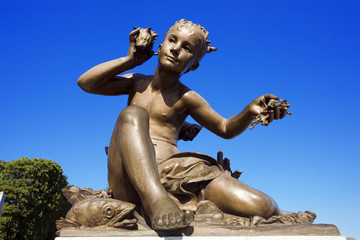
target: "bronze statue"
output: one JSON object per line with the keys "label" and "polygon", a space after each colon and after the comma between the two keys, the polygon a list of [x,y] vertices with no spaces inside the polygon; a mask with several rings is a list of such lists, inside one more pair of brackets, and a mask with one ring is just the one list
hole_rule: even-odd
{"label": "bronze statue", "polygon": [[[221,170],[216,161],[210,157],[199,153],[180,153],[177,147],[180,130],[185,123],[185,119],[190,116],[203,126],[220,137],[228,139],[236,137],[244,131],[257,116],[264,115],[258,122],[269,123],[275,119],[282,119],[287,113],[288,105],[283,101],[276,105],[278,97],[270,94],[262,95],[251,102],[238,114],[228,119],[224,118],[211,108],[207,101],[198,94],[181,83],[180,78],[183,74],[197,69],[202,58],[205,54],[216,50],[207,39],[208,33],[202,26],[182,19],[169,29],[162,44],[158,47],[158,63],[154,75],[130,74],[118,75],[144,63],[155,54],[150,47],[137,47],[137,39],[141,33],[139,27],[129,34],[130,45],[127,56],[100,64],[85,72],[78,80],[78,85],[86,92],[104,95],[129,95],[128,105],[120,114],[115,125],[108,152],[108,180],[114,198],[142,206],[150,220],[152,228],[156,230],[166,230],[187,227],[193,219],[192,211],[196,210],[198,200],[207,200],[212,202],[223,212],[245,217],[256,216],[267,218],[280,214],[279,208],[273,199],[267,195],[250,187]],[[153,45],[154,34],[151,29],[147,32],[153,36],[149,44]],[[200,129],[195,130],[195,136]]]}

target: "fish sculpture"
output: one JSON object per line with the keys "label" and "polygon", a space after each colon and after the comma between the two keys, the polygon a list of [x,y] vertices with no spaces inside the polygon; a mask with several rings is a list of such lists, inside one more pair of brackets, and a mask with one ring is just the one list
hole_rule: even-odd
{"label": "fish sculpture", "polygon": [[116,199],[108,198],[94,198],[81,201],[77,203],[70,209],[66,215],[66,217],[56,221],[57,229],[60,230],[66,228],[73,227],[77,228],[86,227],[109,227],[129,229],[135,229],[137,226],[137,219],[132,215],[135,209],[135,205],[130,203],[121,201]]}

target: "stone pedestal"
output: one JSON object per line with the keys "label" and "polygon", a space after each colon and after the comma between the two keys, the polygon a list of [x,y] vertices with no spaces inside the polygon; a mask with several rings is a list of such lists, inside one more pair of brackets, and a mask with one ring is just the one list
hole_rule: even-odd
{"label": "stone pedestal", "polygon": [[342,236],[167,236],[163,237],[157,236],[150,237],[60,237],[55,240],[162,240],[218,240],[346,240],[346,238]]}
{"label": "stone pedestal", "polygon": [[63,229],[60,233],[60,237],[57,237],[56,240],[83,240],[87,239],[92,240],[155,240],[159,239],[168,240],[238,240],[346,240],[346,238],[341,236],[336,226],[325,224],[299,224],[297,225],[258,226],[256,227],[214,227],[190,226],[186,228],[169,233],[160,231],[156,232],[148,229],[130,230],[118,230],[102,228],[103,229]]}
{"label": "stone pedestal", "polygon": [[159,239],[168,240],[225,240],[346,240],[346,238],[341,236],[214,236],[202,236],[204,237],[196,236],[183,237],[179,236],[169,236],[167,237],[66,237],[56,238],[56,240],[161,240]]}

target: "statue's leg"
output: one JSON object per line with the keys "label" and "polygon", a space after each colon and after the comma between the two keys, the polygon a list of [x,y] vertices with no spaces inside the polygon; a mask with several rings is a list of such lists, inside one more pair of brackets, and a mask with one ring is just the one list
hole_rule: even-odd
{"label": "statue's leg", "polygon": [[120,154],[119,147],[119,141],[120,119],[121,115],[119,115],[113,131],[110,143],[108,155],[108,179],[109,185],[112,191],[114,198],[124,201],[133,203],[137,205],[141,205],[141,200],[129,177],[123,164],[122,158]]}
{"label": "statue's leg", "polygon": [[166,191],[161,184],[156,162],[154,147],[149,135],[149,119],[147,111],[141,107],[133,106],[129,106],[121,112],[117,121],[111,141],[109,152],[108,165],[108,179],[115,198],[122,200],[129,201],[137,204],[141,202],[152,223],[152,229],[171,229],[182,228],[188,225],[193,217],[191,213],[185,213],[171,200]]}
{"label": "statue's leg", "polygon": [[238,180],[226,174],[222,174],[217,178],[211,181],[204,190],[204,195],[205,199],[212,201],[214,203],[224,212],[240,216],[250,217],[255,215],[260,216],[267,218],[271,216],[280,214],[278,207],[275,201],[269,196],[261,192],[250,187]]}

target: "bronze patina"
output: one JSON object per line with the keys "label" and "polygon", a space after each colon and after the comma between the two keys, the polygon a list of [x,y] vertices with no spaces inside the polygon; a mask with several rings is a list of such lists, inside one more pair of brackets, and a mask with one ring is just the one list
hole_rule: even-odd
{"label": "bronze patina", "polygon": [[[280,212],[276,202],[268,195],[245,184],[229,174],[211,157],[198,153],[180,153],[176,145],[179,139],[190,140],[200,131],[201,126],[186,124],[185,120],[189,115],[199,124],[220,137],[228,139],[233,138],[245,131],[254,120],[253,127],[260,122],[265,126],[275,119],[284,118],[290,105],[270,93],[258,97],[251,102],[238,114],[226,119],[213,110],[207,101],[197,93],[180,82],[180,77],[184,74],[197,69],[201,60],[206,54],[216,50],[210,43],[207,30],[199,25],[183,19],[169,29],[162,44],[158,48],[158,63],[153,76],[135,73],[120,75],[144,63],[154,55],[152,48],[157,35],[150,28],[144,29],[137,28],[129,34],[130,46],[127,55],[98,65],[85,72],[78,80],[78,85],[88,93],[104,95],[128,95],[128,106],[122,110],[115,124],[108,151],[108,180],[113,198],[136,205],[141,205],[150,221],[152,230],[171,230],[183,228],[189,225],[194,219],[193,212],[205,201],[221,212],[242,217],[260,216],[263,222],[276,220]],[[234,174],[239,177],[240,173]],[[93,199],[90,203],[95,204]]]}

